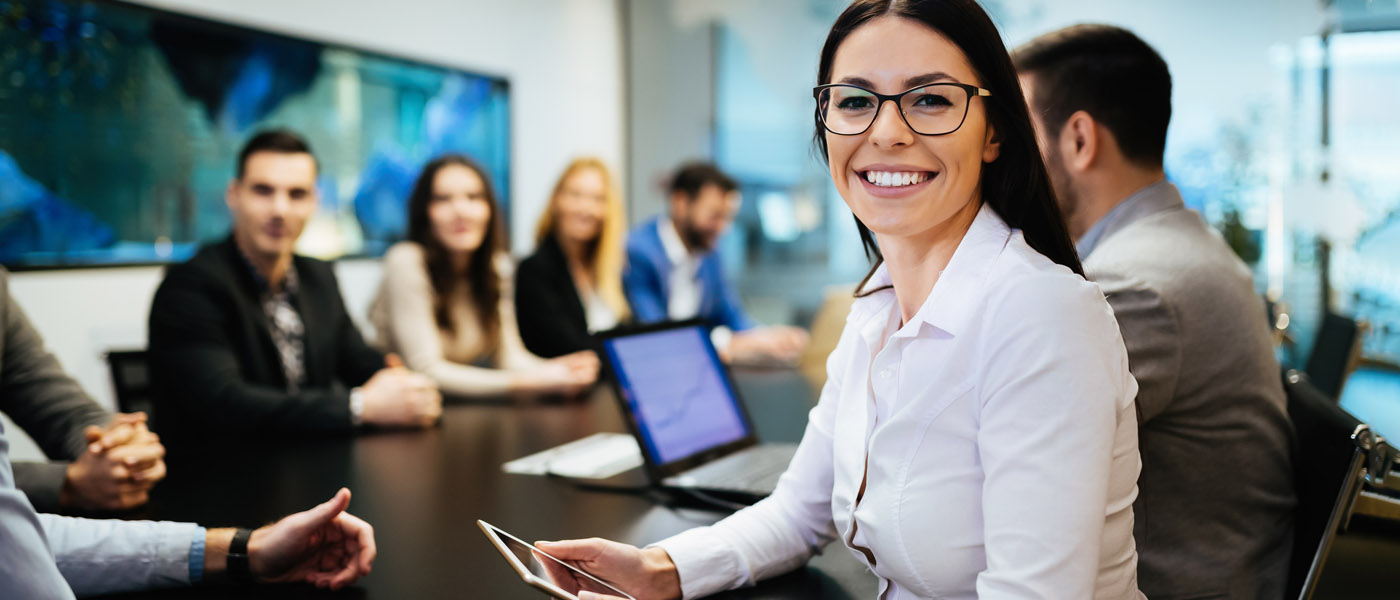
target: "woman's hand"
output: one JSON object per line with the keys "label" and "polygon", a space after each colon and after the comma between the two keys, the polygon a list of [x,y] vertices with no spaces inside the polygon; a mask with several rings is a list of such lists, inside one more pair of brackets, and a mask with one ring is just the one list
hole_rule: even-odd
{"label": "woman's hand", "polygon": [[[597,538],[535,543],[539,550],[567,562],[640,600],[680,600],[681,590],[677,569],[667,553],[661,548],[640,549],[634,546]],[[599,598],[612,599],[617,597],[597,592],[596,584],[591,585],[569,572],[574,581],[563,581],[565,589],[575,588],[581,600]]]}
{"label": "woman's hand", "polygon": [[548,393],[575,394],[587,388],[597,380],[600,364],[596,355],[590,351],[581,351],[544,361],[537,366],[522,370],[517,377],[517,390]]}

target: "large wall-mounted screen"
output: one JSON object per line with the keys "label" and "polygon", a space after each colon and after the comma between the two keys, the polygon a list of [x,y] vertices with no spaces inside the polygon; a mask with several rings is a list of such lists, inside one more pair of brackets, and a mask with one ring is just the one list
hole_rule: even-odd
{"label": "large wall-mounted screen", "polygon": [[15,268],[170,262],[187,258],[199,244],[228,235],[229,219],[224,199],[239,148],[255,130],[282,126],[304,134],[320,161],[320,209],[300,241],[299,250],[315,256],[377,255],[404,234],[408,191],[422,164],[444,152],[466,153],[487,168],[505,212],[509,206],[510,126],[509,87],[503,78],[110,1],[0,0],[0,263]]}

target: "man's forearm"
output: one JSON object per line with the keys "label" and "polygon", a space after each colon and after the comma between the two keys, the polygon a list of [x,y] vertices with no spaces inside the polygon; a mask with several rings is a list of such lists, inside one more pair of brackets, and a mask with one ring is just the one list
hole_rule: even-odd
{"label": "man's forearm", "polygon": [[214,583],[223,582],[226,578],[227,558],[230,544],[237,530],[233,528],[221,528],[217,529],[207,529],[205,535],[205,548],[203,572],[203,582],[208,583]]}

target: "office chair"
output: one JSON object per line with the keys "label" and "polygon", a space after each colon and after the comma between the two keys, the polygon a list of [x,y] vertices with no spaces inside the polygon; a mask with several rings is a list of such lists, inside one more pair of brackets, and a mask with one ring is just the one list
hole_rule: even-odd
{"label": "office chair", "polygon": [[1314,386],[1335,401],[1339,399],[1346,379],[1355,368],[1359,359],[1362,335],[1362,327],[1355,319],[1329,311],[1324,316],[1305,368],[1308,377]]}
{"label": "office chair", "polygon": [[825,291],[823,300],[812,320],[808,345],[798,360],[798,367],[815,393],[819,396],[827,377],[826,362],[829,355],[836,347],[845,325],[847,316],[855,299],[853,294],[856,284],[850,284],[828,286]]}
{"label": "office chair", "polygon": [[154,429],[155,418],[147,352],[143,350],[120,351],[115,350],[105,353],[113,383],[114,393],[118,410],[125,413],[144,411],[148,416],[148,426]]}
{"label": "office chair", "polygon": [[1295,514],[1294,544],[1285,598],[1307,600],[1311,598],[1335,537],[1345,532],[1368,472],[1376,474],[1373,479],[1380,483],[1388,472],[1393,454],[1382,438],[1311,384],[1306,376],[1294,370],[1289,370],[1283,374],[1289,414],[1294,426],[1294,484],[1298,502]]}

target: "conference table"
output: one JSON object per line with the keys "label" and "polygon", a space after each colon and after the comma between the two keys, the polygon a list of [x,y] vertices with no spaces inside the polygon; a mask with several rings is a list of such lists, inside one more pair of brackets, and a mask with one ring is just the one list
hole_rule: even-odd
{"label": "conference table", "polygon": [[[695,526],[714,523],[727,513],[661,495],[585,489],[564,480],[502,472],[502,463],[596,433],[627,431],[611,391],[602,386],[582,399],[523,398],[476,401],[448,399],[440,426],[420,431],[378,431],[350,437],[273,442],[251,441],[193,462],[172,458],[169,478],[154,490],[150,506],[126,517],[198,522],[206,526],[256,526],[325,501],[344,485],[353,492],[350,511],[374,525],[379,554],[372,573],[350,588],[332,594],[304,586],[201,587],[114,596],[120,598],[338,598],[413,599],[538,598],[544,595],[524,585],[478,529],[476,521],[481,518],[527,540],[602,537],[642,546]],[[1400,527],[1361,520],[1353,532],[1337,538],[1314,599],[1400,598]],[[875,599],[877,581],[848,551],[834,544],[800,570],[720,597],[764,599]],[[763,441],[799,441],[815,394],[794,369],[738,369],[734,377]],[[639,472],[619,479],[639,481]]]}
{"label": "conference table", "polygon": [[[371,575],[339,593],[322,592],[307,586],[200,587],[118,596],[122,598],[297,598],[318,597],[419,599],[538,598],[544,595],[525,585],[478,529],[476,521],[481,518],[526,540],[601,537],[641,545],[723,518],[727,513],[660,495],[584,489],[562,479],[503,473],[502,463],[599,432],[627,432],[611,390],[601,387],[582,399],[519,398],[482,401],[446,400],[441,425],[427,430],[370,432],[355,437],[249,443],[191,462],[171,459],[169,477],[154,489],[149,507],[130,517],[195,522],[208,526],[256,526],[323,502],[344,485],[353,492],[349,510],[373,525],[379,553]],[[815,396],[794,369],[754,369],[739,369],[734,377],[763,441],[799,441]],[[874,598],[878,583],[847,550],[834,545],[803,569],[721,597],[765,599],[839,599]]]}

